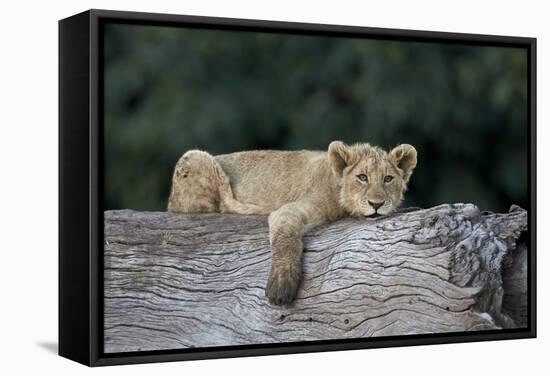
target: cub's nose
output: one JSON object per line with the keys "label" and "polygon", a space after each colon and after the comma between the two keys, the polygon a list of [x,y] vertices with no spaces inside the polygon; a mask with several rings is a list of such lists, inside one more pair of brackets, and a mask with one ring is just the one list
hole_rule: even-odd
{"label": "cub's nose", "polygon": [[368,203],[376,210],[380,208],[384,203],[386,201],[376,202],[368,200]]}

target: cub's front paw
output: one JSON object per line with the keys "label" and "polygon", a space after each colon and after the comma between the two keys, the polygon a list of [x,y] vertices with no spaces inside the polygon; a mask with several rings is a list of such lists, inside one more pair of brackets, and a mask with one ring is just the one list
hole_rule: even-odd
{"label": "cub's front paw", "polygon": [[276,305],[285,305],[291,303],[295,298],[301,279],[301,271],[299,267],[297,268],[284,268],[272,269],[268,281],[266,289],[266,295],[270,303]]}

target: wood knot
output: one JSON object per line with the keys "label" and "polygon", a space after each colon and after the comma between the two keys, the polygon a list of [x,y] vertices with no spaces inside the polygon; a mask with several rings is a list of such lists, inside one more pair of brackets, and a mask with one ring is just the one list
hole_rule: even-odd
{"label": "wood knot", "polygon": [[429,218],[429,224],[430,226],[434,226],[440,219],[439,215],[437,214],[434,215]]}
{"label": "wood knot", "polygon": [[524,210],[525,209],[522,209],[519,205],[513,204],[512,204],[509,209],[509,213],[520,212]]}
{"label": "wood knot", "polygon": [[424,220],[424,224],[423,222],[424,227],[434,227],[438,222],[441,219],[439,214],[438,213],[434,213],[436,214],[433,214]]}

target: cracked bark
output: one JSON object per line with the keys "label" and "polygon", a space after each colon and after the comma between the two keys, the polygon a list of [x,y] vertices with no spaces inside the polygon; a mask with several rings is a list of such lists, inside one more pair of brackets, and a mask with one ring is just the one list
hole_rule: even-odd
{"label": "cracked bark", "polygon": [[500,329],[527,326],[527,248],[519,235],[527,230],[527,212],[515,206],[506,214],[482,213],[472,204],[447,204],[428,209],[403,210],[391,216],[373,221],[346,219],[319,227],[306,234],[304,241],[304,276],[296,301],[288,307],[269,306],[264,290],[270,268],[270,252],[266,217],[211,214],[187,215],[159,212],[105,211],[104,276],[104,352],[120,352],[351,338]]}

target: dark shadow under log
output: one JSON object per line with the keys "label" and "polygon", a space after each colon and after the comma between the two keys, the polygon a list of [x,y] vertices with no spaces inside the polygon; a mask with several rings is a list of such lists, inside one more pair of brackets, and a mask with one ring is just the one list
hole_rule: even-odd
{"label": "dark shadow under log", "polygon": [[351,338],[500,329],[526,326],[527,292],[527,247],[519,239],[522,232],[527,230],[527,212],[515,206],[506,214],[482,213],[472,204],[447,204],[428,209],[398,212],[391,216],[373,221],[346,219],[316,228],[305,236],[304,277],[296,301],[289,307],[270,306],[265,296],[264,289],[270,268],[270,252],[266,217],[212,214],[188,215],[159,212],[140,212],[125,210],[105,212],[104,297],[104,352],[120,352]]}

